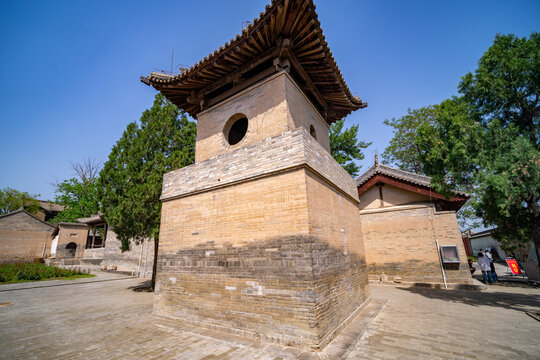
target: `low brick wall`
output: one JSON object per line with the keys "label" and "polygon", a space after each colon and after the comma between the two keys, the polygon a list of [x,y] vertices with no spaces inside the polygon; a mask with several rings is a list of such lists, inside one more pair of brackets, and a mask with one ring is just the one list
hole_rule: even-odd
{"label": "low brick wall", "polygon": [[112,229],[108,229],[105,243],[105,247],[103,250],[103,259],[102,266],[106,266],[110,268],[116,266],[116,270],[121,271],[133,271],[140,272],[140,276],[151,277],[152,275],[154,255],[154,241],[151,239],[145,241],[138,244],[132,241],[130,251],[121,252],[121,241],[117,239],[116,235]]}
{"label": "low brick wall", "polygon": [[0,216],[0,262],[8,262],[29,261],[35,258],[47,257],[50,253],[52,241],[53,226],[38,219],[25,211],[20,210],[4,215]]}
{"label": "low brick wall", "polygon": [[85,259],[103,259],[104,257],[104,248],[98,248],[90,249],[92,248],[88,249],[85,249],[83,257]]}
{"label": "low brick wall", "polygon": [[448,282],[459,283],[470,283],[472,279],[469,270],[466,256],[456,219],[455,212],[434,212],[434,207],[429,205],[417,205],[419,206],[392,207],[375,210],[361,211],[361,220],[368,271],[371,279],[378,280],[383,273],[391,278],[400,277],[403,281],[418,282],[443,282],[442,274],[435,239],[438,239],[440,245],[457,245],[461,262],[457,264],[444,264]]}
{"label": "low brick wall", "polygon": [[58,242],[55,257],[57,259],[71,258],[71,253],[67,250],[67,246],[71,243],[74,243],[76,247],[75,252],[74,258],[79,259],[83,258],[84,256],[88,233],[88,226],[81,224],[75,223],[71,224],[63,223],[59,225]]}
{"label": "low brick wall", "polygon": [[45,257],[49,254],[52,240],[50,232],[34,231],[27,231],[17,230],[13,231],[9,230],[0,230],[0,262],[11,262],[28,261],[38,257],[43,257],[43,251],[45,246]]}

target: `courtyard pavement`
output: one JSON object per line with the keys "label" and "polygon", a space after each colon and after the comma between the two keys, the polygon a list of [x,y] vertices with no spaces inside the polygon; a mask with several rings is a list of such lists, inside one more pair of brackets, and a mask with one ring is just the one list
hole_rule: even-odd
{"label": "courtyard pavement", "polygon": [[540,322],[526,313],[540,313],[540,288],[494,285],[483,291],[465,290],[443,290],[424,288],[408,288],[379,285],[371,285],[372,302],[337,339],[321,352],[313,353],[181,324],[170,320],[160,319],[151,315],[153,293],[137,291],[144,280],[103,273],[94,278],[71,281],[57,281],[7,285],[0,285],[0,359],[263,359],[449,359],[540,359]]}

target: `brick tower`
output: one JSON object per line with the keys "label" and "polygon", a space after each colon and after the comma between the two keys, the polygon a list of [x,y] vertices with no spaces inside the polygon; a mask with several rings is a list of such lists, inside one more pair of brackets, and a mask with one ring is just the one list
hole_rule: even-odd
{"label": "brick tower", "polygon": [[330,156],[328,128],[331,123],[367,105],[349,92],[325,40],[312,1],[278,0],[268,5],[264,13],[231,41],[189,69],[176,76],[154,73],[140,80],[162,92],[171,101],[197,119],[196,164],[165,174],[162,197],[163,202],[154,313],[197,325],[257,337],[307,349],[318,349],[326,345],[369,299],[368,283],[358,208],[359,202],[355,180]]}

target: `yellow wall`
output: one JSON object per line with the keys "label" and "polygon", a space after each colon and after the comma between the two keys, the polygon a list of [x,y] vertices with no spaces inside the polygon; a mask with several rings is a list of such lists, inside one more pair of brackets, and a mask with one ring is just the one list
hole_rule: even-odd
{"label": "yellow wall", "polygon": [[[328,127],[320,115],[286,72],[281,72],[264,80],[209,109],[198,114],[196,149],[196,162],[200,162],[218,155],[223,154],[270,137],[278,135],[287,131],[303,127],[309,132],[312,124],[316,130],[317,139],[329,152]],[[223,132],[225,126],[230,117],[239,113],[246,115],[248,122],[248,128],[245,137],[238,143],[234,145],[229,145]]]}
{"label": "yellow wall", "polygon": [[430,198],[427,196],[398,188],[387,184],[382,185],[383,199],[383,207],[381,203],[378,186],[373,186],[365,192],[360,195],[360,209],[373,209],[377,208],[401,205],[418,203],[419,202],[429,202]]}

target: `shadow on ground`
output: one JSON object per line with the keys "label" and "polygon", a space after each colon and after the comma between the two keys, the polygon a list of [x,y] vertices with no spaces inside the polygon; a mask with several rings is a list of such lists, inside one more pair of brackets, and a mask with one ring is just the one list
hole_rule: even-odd
{"label": "shadow on ground", "polygon": [[128,287],[128,289],[130,289],[134,291],[135,292],[153,292],[151,285],[151,280],[148,280],[134,286]]}
{"label": "shadow on ground", "polygon": [[462,303],[474,306],[490,306],[515,309],[516,310],[522,311],[526,308],[540,309],[540,291],[529,294],[501,292],[495,291],[489,292],[470,290],[450,290],[430,289],[415,287],[399,287],[398,289],[423,296],[427,298],[441,300],[458,303]]}

